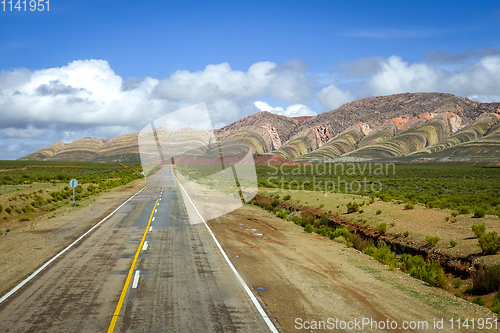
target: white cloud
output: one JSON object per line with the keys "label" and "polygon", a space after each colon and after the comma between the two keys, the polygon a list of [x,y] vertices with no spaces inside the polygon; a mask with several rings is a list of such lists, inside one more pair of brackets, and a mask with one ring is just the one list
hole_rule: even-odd
{"label": "white cloud", "polygon": [[205,102],[210,103],[219,100],[225,100],[240,101],[270,93],[274,98],[293,103],[307,100],[309,96],[309,82],[304,73],[305,67],[296,61],[280,65],[268,61],[252,64],[247,72],[233,70],[228,63],[206,66],[203,71],[191,72],[184,70],[177,71],[168,78],[161,81],[154,91],[159,97],[171,100],[180,100],[195,103]]}
{"label": "white cloud", "polygon": [[403,61],[399,56],[392,56],[388,59],[380,60],[380,70],[369,78],[364,84],[363,89],[363,96],[384,95],[406,92],[446,92],[471,98],[478,98],[479,101],[489,102],[494,100],[498,101],[500,94],[500,56],[494,55],[485,57],[481,59],[474,64],[465,68],[458,73],[446,71],[426,63],[414,63],[410,64]]}
{"label": "white cloud", "polygon": [[317,114],[307,106],[302,104],[294,104],[289,106],[285,109],[282,107],[273,107],[266,103],[261,101],[257,101],[253,104],[261,111],[268,111],[276,114],[283,115],[290,117],[307,116],[313,116]]}
{"label": "white cloud", "polygon": [[331,84],[320,91],[316,95],[323,107],[329,111],[333,110],[337,108],[343,104],[353,101],[354,99],[350,92],[339,89],[336,84]]}
{"label": "white cloud", "polygon": [[8,137],[17,138],[31,138],[39,136],[45,133],[47,129],[38,129],[36,128],[32,125],[28,125],[27,128],[18,128],[10,127],[3,129],[0,130],[0,133]]}
{"label": "white cloud", "polygon": [[379,72],[372,76],[367,83],[367,88],[370,93],[374,95],[384,95],[407,92],[429,92],[436,91],[444,78],[443,74],[438,70],[432,66],[424,63],[417,63],[409,64],[397,56],[392,56],[381,63]]}

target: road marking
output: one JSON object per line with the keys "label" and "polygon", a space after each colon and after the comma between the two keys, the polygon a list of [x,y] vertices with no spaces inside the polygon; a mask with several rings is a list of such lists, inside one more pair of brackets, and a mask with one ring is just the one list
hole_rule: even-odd
{"label": "road marking", "polygon": [[61,251],[44,264],[24,280],[7,293],[2,297],[0,299],[0,303],[4,302],[8,298],[36,276],[58,258],[72,247],[101,224],[108,219],[122,207],[126,204],[137,195],[149,186],[154,181],[159,177],[159,175],[140,190],[133,195],[107,216],[82,235],[76,240]]}
{"label": "road marking", "polygon": [[155,209],[155,214],[157,211],[157,209]]}
{"label": "road marking", "polygon": [[[153,222],[155,219],[155,217],[153,217],[152,220]],[[156,211],[156,210],[155,209],[155,211]]]}
{"label": "road marking", "polygon": [[143,251],[147,250],[148,246],[148,241],[145,241],[143,247],[142,246],[142,251]]}
{"label": "road marking", "polygon": [[[113,332],[125,297],[132,275],[134,271],[137,260],[141,249],[145,241],[147,234],[147,227],[145,232],[135,255],[124,286],[114,313],[109,327],[107,332],[109,333]],[[148,225],[149,226],[153,217],[154,210],[158,201],[157,200],[153,209],[149,220]],[[135,282],[135,277],[134,280]]]}
{"label": "road marking", "polygon": [[149,229],[149,231],[150,233],[153,229],[152,225]]}
{"label": "road marking", "polygon": [[136,289],[139,281],[140,274],[140,270],[136,270],[135,273],[133,282],[132,287],[134,289]]}
{"label": "road marking", "polygon": [[159,200],[161,201],[163,199],[160,198]]}
{"label": "road marking", "polygon": [[241,284],[246,292],[249,296],[256,307],[258,311],[263,318],[271,332],[278,333],[278,331],[260,304],[255,296],[235,268],[224,251],[217,239],[203,217],[202,216],[184,188],[177,177],[174,175],[178,183],[199,216],[208,230],[220,251]]}

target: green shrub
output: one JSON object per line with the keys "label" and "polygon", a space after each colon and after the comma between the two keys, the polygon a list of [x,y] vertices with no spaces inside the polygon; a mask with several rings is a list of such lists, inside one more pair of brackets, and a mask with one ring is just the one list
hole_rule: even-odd
{"label": "green shrub", "polygon": [[461,298],[465,298],[465,297],[461,292],[457,291],[455,291],[454,294],[455,296]]}
{"label": "green shrub", "polygon": [[279,200],[276,199],[272,201],[271,204],[271,205],[273,208],[278,206],[279,204]]}
{"label": "green shrub", "polygon": [[484,218],[486,215],[486,210],[482,208],[476,208],[474,211],[474,218]]}
{"label": "green shrub", "polygon": [[332,240],[339,243],[347,244],[345,243],[347,242],[345,238],[341,236],[337,237]]}
{"label": "green shrub", "polygon": [[495,298],[492,306],[488,308],[491,310],[491,311],[500,315],[500,292],[498,292]]}
{"label": "green shrub", "polygon": [[387,224],[385,223],[381,223],[378,227],[378,232],[382,234],[386,232],[387,228]]}
{"label": "green shrub", "polygon": [[26,216],[22,216],[17,220],[22,221],[30,221],[32,220],[28,217]]}
{"label": "green shrub", "polygon": [[455,279],[452,283],[453,287],[456,288],[460,288],[463,284],[463,280],[459,278]]}
{"label": "green shrub", "polygon": [[346,227],[342,227],[340,228],[336,228],[332,233],[330,237],[332,239],[339,237],[342,237],[346,239],[347,241],[351,235],[347,228]]}
{"label": "green shrub", "polygon": [[453,218],[451,219],[450,220],[451,223],[456,223],[457,221],[457,219],[455,218]]}
{"label": "green shrub", "polygon": [[291,195],[285,195],[285,196],[282,198],[286,201],[291,199]]}
{"label": "green shrub", "polygon": [[454,217],[456,217],[460,214],[458,212],[454,211],[450,214]]}
{"label": "green shrub", "polygon": [[374,203],[374,199],[370,199],[369,202],[369,204],[373,204]]}
{"label": "green shrub", "polygon": [[308,232],[309,233],[313,232],[314,228],[310,225],[312,224],[307,224],[304,229],[304,231]]}
{"label": "green shrub", "polygon": [[465,215],[470,213],[470,208],[466,206],[459,206],[457,209],[459,214],[463,214]]}
{"label": "green shrub", "polygon": [[376,215],[379,215],[383,212],[381,210],[377,210],[376,213]]}
{"label": "green shrub", "polygon": [[496,266],[484,267],[480,268],[471,274],[471,280],[472,284],[470,290],[471,293],[484,295],[493,292],[500,290],[500,265],[494,265]]}
{"label": "green shrub", "polygon": [[320,224],[323,225],[327,226],[329,222],[329,216],[326,214],[325,214],[321,217],[320,221]]}
{"label": "green shrub", "polygon": [[471,302],[477,304],[481,306],[485,306],[485,303],[480,296],[477,297],[471,300]]}
{"label": "green shrub", "polygon": [[478,239],[479,246],[481,247],[482,253],[486,255],[493,254],[497,253],[500,247],[500,238],[497,233],[494,231],[487,234],[485,234],[481,235]]}
{"label": "green shrub", "polygon": [[452,247],[454,247],[459,244],[455,241],[454,240],[450,240],[450,246]]}
{"label": "green shrub", "polygon": [[358,250],[364,252],[365,252],[367,248],[373,246],[373,241],[371,240],[366,240],[359,235],[360,234],[352,233],[347,237],[348,242],[353,244],[352,246]]}
{"label": "green shrub", "polygon": [[401,269],[408,274],[412,276],[428,283],[433,286],[440,287],[444,287],[446,284],[446,278],[443,269],[438,262],[431,260],[424,261],[424,258],[418,255],[416,256],[412,256],[404,253],[401,257],[402,264],[401,265]]}
{"label": "green shrub", "polygon": [[471,228],[474,233],[478,238],[485,233],[486,227],[485,223],[481,223],[483,224],[475,224],[471,226]]}
{"label": "green shrub", "polygon": [[9,214],[11,214],[12,210],[13,209],[9,206],[5,208],[5,211]]}
{"label": "green shrub", "polygon": [[413,210],[414,208],[414,204],[410,203],[408,203],[404,206],[404,210]]}
{"label": "green shrub", "polygon": [[0,204],[0,214],[3,210],[3,206],[4,205]]}
{"label": "green shrub", "polygon": [[359,211],[359,204],[355,202],[349,202],[347,205],[347,212],[348,214],[353,213]]}
{"label": "green shrub", "polygon": [[384,242],[379,242],[376,247],[372,246],[368,247],[365,251],[365,253],[371,256],[375,259],[391,267],[396,267],[396,255],[394,255],[391,251],[389,246]]}
{"label": "green shrub", "polygon": [[409,231],[405,231],[404,233],[403,231],[403,236],[406,237],[410,236],[409,235]]}
{"label": "green shrub", "polygon": [[426,236],[426,238],[425,239],[427,243],[433,246],[435,246],[440,239],[439,237],[435,236],[436,237],[430,236]]}
{"label": "green shrub", "polygon": [[284,211],[278,211],[276,212],[276,216],[281,218],[285,220],[286,218],[287,220],[287,218],[290,213],[290,211],[286,210],[282,210]]}

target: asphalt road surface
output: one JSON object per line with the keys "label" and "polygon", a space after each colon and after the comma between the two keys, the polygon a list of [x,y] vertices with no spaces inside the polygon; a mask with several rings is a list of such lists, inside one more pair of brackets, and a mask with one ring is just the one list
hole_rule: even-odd
{"label": "asphalt road surface", "polygon": [[0,304],[0,332],[251,332],[270,332],[269,328],[261,314],[230,267],[204,224],[190,225],[182,195],[173,175],[171,167],[167,166],[157,178],[115,213],[22,287]]}

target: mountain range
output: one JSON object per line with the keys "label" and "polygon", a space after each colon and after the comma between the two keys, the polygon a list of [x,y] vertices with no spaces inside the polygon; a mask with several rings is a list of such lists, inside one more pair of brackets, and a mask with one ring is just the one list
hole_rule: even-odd
{"label": "mountain range", "polygon": [[[500,162],[500,103],[478,103],[466,98],[444,93],[404,93],[393,95],[363,98],[343,105],[334,110],[309,117],[288,117],[264,111],[246,117],[214,131],[215,136],[220,140],[238,140],[247,142],[254,151],[257,163],[265,163],[270,160],[306,162],[329,161],[351,162],[364,161],[463,162]],[[131,162],[140,160],[138,140],[139,133],[132,133],[109,139],[84,138],[70,143],[57,143],[20,158],[20,160],[54,160]],[[196,131],[184,130],[184,136]],[[171,131],[163,131],[163,135],[171,135]]]}

